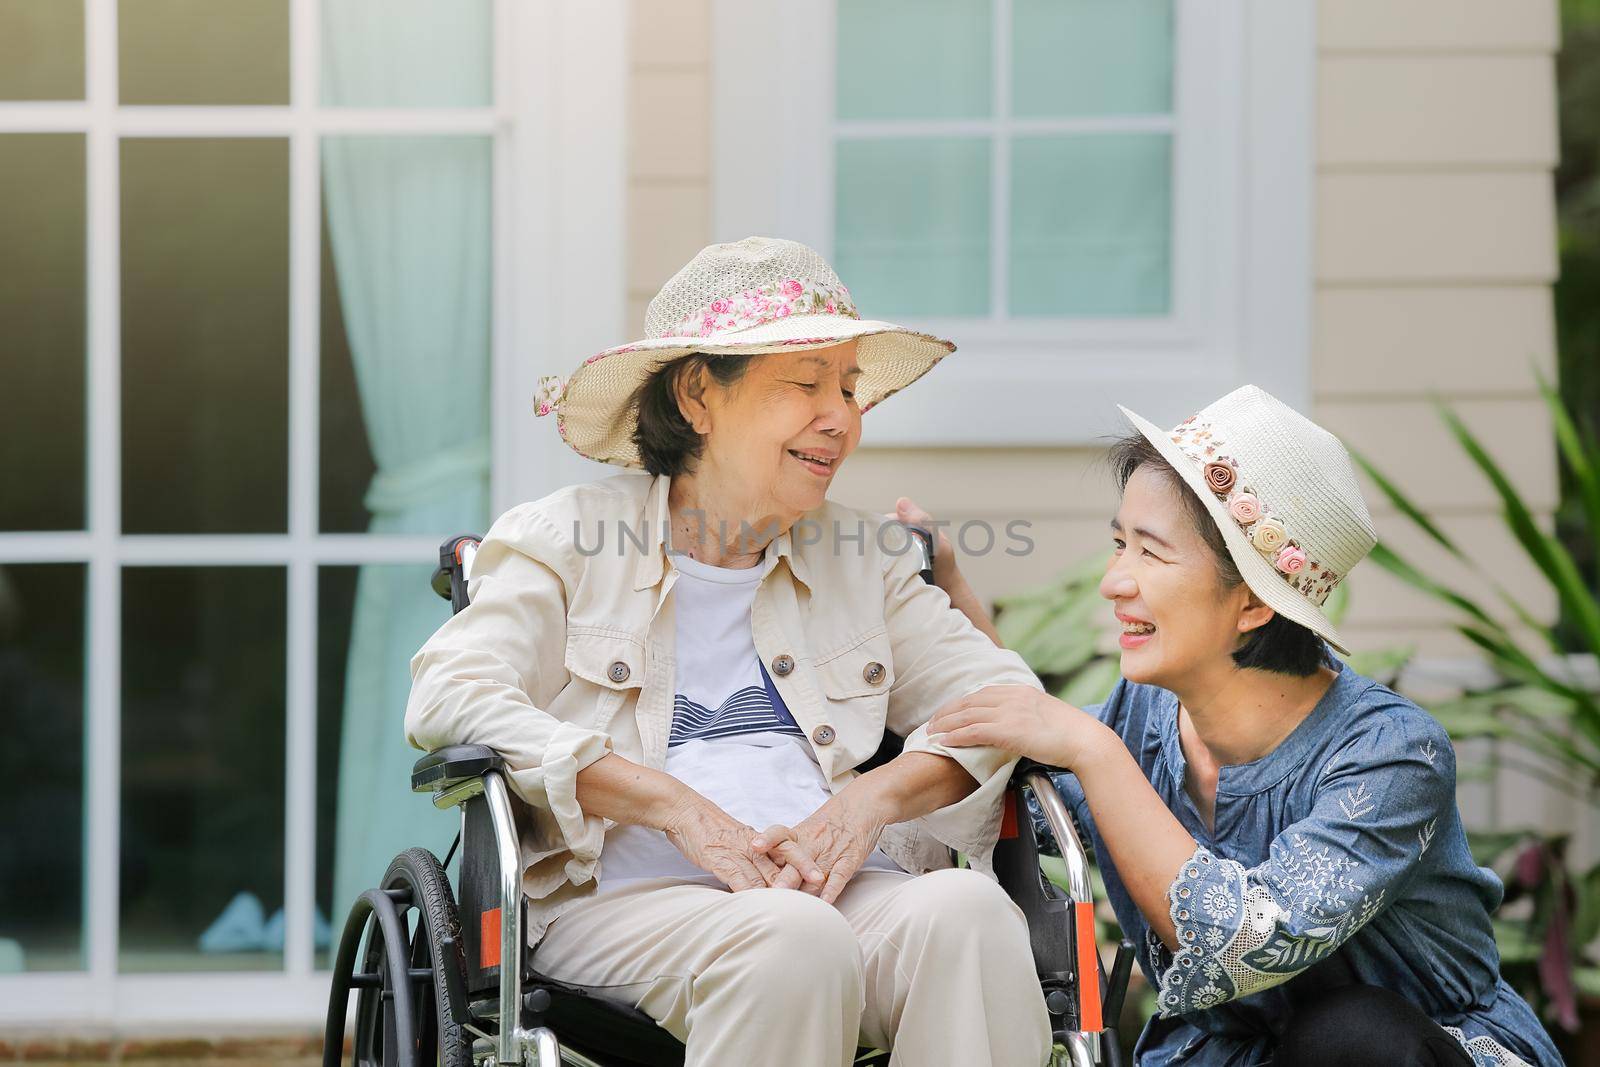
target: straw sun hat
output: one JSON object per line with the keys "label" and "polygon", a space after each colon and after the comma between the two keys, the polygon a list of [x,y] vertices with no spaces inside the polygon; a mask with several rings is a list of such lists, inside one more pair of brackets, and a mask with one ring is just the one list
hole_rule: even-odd
{"label": "straw sun hat", "polygon": [[1347,452],[1338,439],[1258,387],[1246,385],[1225,396],[1166,432],[1124,407],[1120,409],[1198,495],[1221,530],[1230,554],[1249,588],[1274,611],[1312,630],[1342,653],[1350,652],[1323,610],[1329,593],[1376,544],[1375,531]]}
{"label": "straw sun hat", "polygon": [[755,237],[705,248],[665,284],[646,309],[645,340],[610,348],[588,358],[568,379],[541,378],[535,402],[537,415],[555,414],[560,435],[578,453],[592,459],[630,467],[643,466],[633,435],[637,422],[636,390],[659,368],[693,353],[728,354],[772,353],[825,347],[858,337],[857,358],[861,372],[854,392],[863,413],[920,377],[956,348],[954,343],[887,322],[860,318],[847,289],[821,256],[807,246],[788,240]]}

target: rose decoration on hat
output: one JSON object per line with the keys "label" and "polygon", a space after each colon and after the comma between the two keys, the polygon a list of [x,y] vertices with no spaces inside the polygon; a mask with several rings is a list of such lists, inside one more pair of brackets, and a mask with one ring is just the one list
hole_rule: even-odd
{"label": "rose decoration on hat", "polygon": [[[1293,538],[1283,521],[1273,514],[1271,508],[1243,479],[1237,462],[1223,451],[1227,443],[1219,438],[1214,427],[1191,417],[1170,434],[1170,439],[1200,466],[1201,481],[1212,492],[1253,548],[1289,583],[1307,596],[1317,591],[1324,596],[1341,577],[1314,562]],[[1312,581],[1303,589],[1298,577],[1305,573]]]}
{"label": "rose decoration on hat", "polygon": [[1219,462],[1207,463],[1204,472],[1205,480],[1215,493],[1225,496],[1233,487],[1236,480],[1236,474],[1230,465]]}
{"label": "rose decoration on hat", "polygon": [[1269,518],[1259,521],[1249,533],[1253,545],[1264,554],[1273,555],[1284,546],[1288,539],[1287,530],[1275,520]]}
{"label": "rose decoration on hat", "polygon": [[1307,563],[1307,558],[1304,552],[1299,547],[1292,545],[1286,545],[1278,554],[1274,564],[1278,570],[1288,575],[1296,575],[1304,569]]}
{"label": "rose decoration on hat", "polygon": [[1252,494],[1248,492],[1240,492],[1229,495],[1228,504],[1230,515],[1240,524],[1247,526],[1257,521],[1260,516],[1260,504],[1258,499]]}

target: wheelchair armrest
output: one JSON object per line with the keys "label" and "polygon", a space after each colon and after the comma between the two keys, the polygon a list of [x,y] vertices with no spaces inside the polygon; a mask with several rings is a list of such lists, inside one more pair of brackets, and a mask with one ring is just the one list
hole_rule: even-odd
{"label": "wheelchair armrest", "polygon": [[505,770],[505,761],[497,752],[485,746],[468,744],[448,746],[430,752],[415,763],[411,777],[412,791],[417,792],[438,791],[460,782],[480,777],[489,770]]}

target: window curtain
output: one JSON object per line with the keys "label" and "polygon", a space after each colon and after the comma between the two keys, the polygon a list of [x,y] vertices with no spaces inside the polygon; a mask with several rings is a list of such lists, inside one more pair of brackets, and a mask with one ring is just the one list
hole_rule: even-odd
{"label": "window curtain", "polygon": [[[340,136],[325,139],[322,150],[325,209],[361,406],[377,471],[364,497],[372,534],[420,534],[438,538],[484,528],[488,522],[491,247],[491,142],[484,136]],[[395,853],[416,844],[444,857],[457,820],[409,791],[409,770],[419,754],[406,743],[402,721],[410,685],[409,658],[446,618],[450,608],[429,589],[430,560],[417,566],[369,565],[360,569],[348,652],[338,782],[337,816],[333,906],[335,923],[360,892],[375,885]],[[327,104],[362,106],[486,106],[489,60],[488,5],[420,0],[329,0],[323,4],[323,95]]]}

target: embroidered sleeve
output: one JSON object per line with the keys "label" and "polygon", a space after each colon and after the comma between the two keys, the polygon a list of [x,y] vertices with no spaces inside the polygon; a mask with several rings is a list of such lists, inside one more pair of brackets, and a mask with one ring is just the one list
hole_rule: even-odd
{"label": "embroidered sleeve", "polygon": [[1159,975],[1159,1005],[1163,1017],[1200,1011],[1287,981],[1334,951],[1395,899],[1420,865],[1441,825],[1460,827],[1454,816],[1454,762],[1448,739],[1431,719],[1424,724],[1390,724],[1371,730],[1347,746],[1324,767],[1310,815],[1288,827],[1271,842],[1267,860],[1252,868],[1218,856],[1201,846],[1183,866],[1167,892],[1179,948]]}

